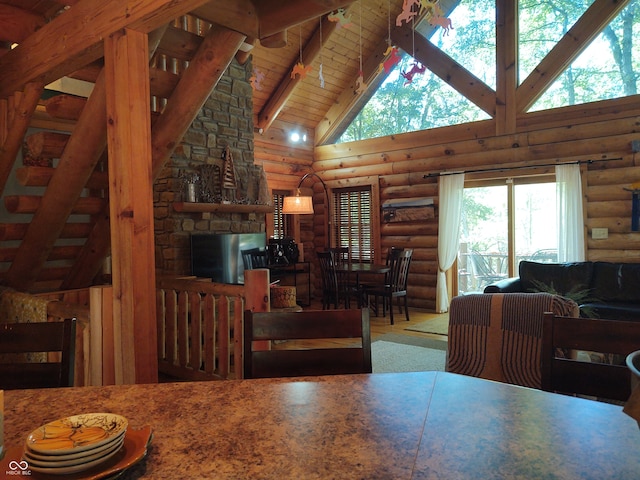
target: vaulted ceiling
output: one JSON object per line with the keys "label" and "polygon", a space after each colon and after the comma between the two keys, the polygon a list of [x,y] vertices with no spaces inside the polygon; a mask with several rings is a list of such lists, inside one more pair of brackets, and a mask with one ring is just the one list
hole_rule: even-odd
{"label": "vaulted ceiling", "polygon": [[[255,134],[274,141],[282,140],[284,130],[294,127],[303,128],[316,145],[333,142],[384,78],[381,66],[389,42],[415,54],[417,59],[491,116],[508,131],[515,118],[546,87],[628,0],[617,2],[598,0],[519,88],[508,116],[499,97],[505,93],[504,83],[515,82],[515,75],[505,65],[502,88],[495,92],[424,38],[434,27],[424,23],[416,34],[408,21],[397,27],[396,19],[406,1],[400,0],[147,0],[0,0],[0,192],[9,211],[30,215],[29,220],[17,214],[14,221],[0,223],[0,281],[18,289],[83,287],[91,283],[110,247],[108,190],[117,187],[103,169],[108,131],[105,100],[118,75],[105,80],[105,53],[114,47],[118,37],[129,31],[148,35],[149,74],[148,90],[153,113],[153,128],[151,132],[152,169],[155,176],[168,159],[233,58],[242,63],[251,60],[255,69],[254,116]],[[56,168],[30,166],[20,169],[13,183],[44,188],[39,198],[25,195],[9,198],[5,190],[30,125],[68,132],[68,139],[46,139],[50,142],[59,142]],[[64,101],[46,102],[45,86],[57,81],[56,89],[65,79],[79,79],[89,83],[94,93],[87,98],[68,96]],[[503,16],[514,16],[515,2],[499,1]],[[446,17],[458,0],[439,0],[438,4]],[[329,20],[328,14],[340,10],[351,26]],[[305,77],[291,75],[298,61],[311,69]],[[69,222],[73,214],[88,215],[87,222]],[[60,245],[58,239],[79,239],[78,243]],[[366,88],[356,94],[360,73]],[[513,42],[515,26],[505,23]],[[97,196],[88,200],[85,192],[99,191]]]}
{"label": "vaulted ceiling", "polygon": [[[158,173],[232,58],[242,63],[251,59],[257,79],[254,91],[254,126],[259,136],[296,125],[319,143],[331,141],[381,81],[380,68],[392,29],[397,33],[395,19],[402,8],[402,0],[239,0],[232,2],[221,0],[150,0],[146,2],[87,0],[0,0],[0,187],[6,208],[15,215],[15,220],[0,224],[0,262],[5,266],[0,274],[4,283],[20,290],[82,287],[90,284],[109,250],[109,214],[105,194],[108,180],[105,174],[106,119],[104,101],[88,92],[98,90],[104,96],[105,39],[126,28],[149,34],[150,100],[154,112],[152,142],[154,173]],[[29,127],[34,126],[67,132],[63,137],[30,139],[37,148],[52,148],[59,159],[55,168],[32,165],[18,168],[17,179],[9,178]],[[7,196],[4,186],[17,181],[23,185],[43,187],[43,196]],[[47,101],[46,88],[80,95]],[[311,68],[306,77],[290,75],[298,61]],[[360,71],[369,89],[358,96],[355,92]],[[88,91],[78,91],[74,79],[90,83]],[[327,13],[341,13],[347,24],[329,19]],[[87,215],[88,221],[69,221],[76,214]],[[86,188],[99,194],[94,198],[85,196]]]}

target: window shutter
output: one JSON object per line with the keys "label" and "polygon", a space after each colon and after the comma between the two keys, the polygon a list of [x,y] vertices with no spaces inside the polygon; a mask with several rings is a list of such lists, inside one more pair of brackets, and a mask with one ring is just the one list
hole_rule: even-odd
{"label": "window shutter", "polygon": [[351,259],[357,262],[372,262],[374,257],[372,238],[372,198],[370,186],[338,189],[333,189],[335,236],[335,245],[341,247],[348,247]]}

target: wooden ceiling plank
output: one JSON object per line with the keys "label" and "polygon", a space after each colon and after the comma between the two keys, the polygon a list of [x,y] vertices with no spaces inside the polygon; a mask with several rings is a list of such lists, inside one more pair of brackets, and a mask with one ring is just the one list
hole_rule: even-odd
{"label": "wooden ceiling plank", "polygon": [[10,286],[22,291],[28,290],[35,281],[63,228],[104,149],[106,144],[106,112],[104,75],[100,74],[92,93],[88,99],[72,134],[60,159],[57,167],[42,198],[41,206],[35,213],[14,260],[7,273],[6,280]]}
{"label": "wooden ceiling plank", "polygon": [[[103,56],[103,38],[120,29],[131,26],[145,32],[149,32],[203,4],[208,0],[151,0],[144,2],[133,2],[126,0],[82,0],[66,12],[60,15],[28,37],[17,47],[0,57],[0,71],[4,72],[0,79],[0,98],[4,98],[21,89],[23,84],[39,78],[47,84],[79,69]],[[87,19],[91,19],[91,28],[87,28]]]}
{"label": "wooden ceiling plank", "polygon": [[38,101],[43,91],[44,85],[40,83],[33,82],[26,85],[24,94],[19,95],[20,99],[15,109],[8,117],[13,119],[7,126],[6,138],[0,148],[0,194],[3,193],[8,178],[15,162],[16,157],[22,145],[23,140],[30,123],[33,113],[38,105]]}
{"label": "wooden ceiling plank", "polygon": [[[315,145],[320,145],[326,143],[335,136],[337,131],[341,126],[344,119],[350,116],[353,110],[359,104],[360,96],[354,93],[356,88],[357,76],[350,81],[348,88],[343,89],[338,98],[328,110],[322,121],[318,123],[315,133]],[[363,72],[364,82],[369,88],[380,83],[379,78],[383,75],[385,75],[384,70],[380,71],[380,66],[385,59],[383,54],[388,46],[388,40],[385,38],[379,41],[373,50],[373,54],[368,57],[363,65]]]}
{"label": "wooden ceiling plank", "polygon": [[414,58],[424,65],[436,75],[481,109],[493,117],[495,116],[496,102],[496,96],[494,91],[482,81],[420,34],[413,35],[412,29],[408,26],[392,28],[391,36],[394,43],[405,51],[414,53]]}
{"label": "wooden ceiling plank", "polygon": [[629,0],[596,0],[552,49],[517,89],[516,95],[517,103],[516,109],[519,114],[528,110],[544,92],[582,52],[589,44],[629,2]]}
{"label": "wooden ceiling plank", "polygon": [[[258,121],[257,125],[258,129],[263,131],[267,130],[276,118],[288,100],[293,94],[296,87],[301,80],[300,75],[296,75],[295,78],[291,78],[291,73],[298,60],[291,65],[275,90],[266,102],[258,117]],[[301,55],[303,64],[309,65],[314,61],[321,51],[320,39],[323,38],[323,43],[329,39],[336,29],[336,23],[330,21],[325,17],[309,39],[304,47]]]}

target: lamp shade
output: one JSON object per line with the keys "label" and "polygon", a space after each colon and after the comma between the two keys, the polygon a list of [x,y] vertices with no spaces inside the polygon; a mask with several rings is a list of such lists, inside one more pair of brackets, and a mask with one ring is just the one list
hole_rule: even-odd
{"label": "lamp shade", "polygon": [[301,196],[299,190],[296,196],[288,196],[283,199],[283,203],[282,214],[312,214],[314,213],[312,200],[312,196]]}

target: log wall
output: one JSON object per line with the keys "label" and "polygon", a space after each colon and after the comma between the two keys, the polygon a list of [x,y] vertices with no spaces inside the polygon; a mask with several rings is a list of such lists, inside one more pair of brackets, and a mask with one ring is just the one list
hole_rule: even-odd
{"label": "log wall", "polygon": [[[366,176],[377,175],[379,179],[381,204],[390,198],[434,198],[436,218],[417,222],[382,223],[380,227],[382,249],[394,245],[414,248],[414,258],[410,272],[409,301],[413,307],[434,309],[437,265],[438,219],[438,189],[435,177],[425,178],[426,174],[438,172],[501,167],[519,167],[505,175],[514,177],[527,174],[553,173],[553,167],[533,168],[541,164],[586,160],[599,160],[583,167],[585,224],[587,236],[587,260],[640,262],[640,233],[631,231],[631,193],[623,189],[640,180],[640,159],[631,150],[631,141],[640,139],[640,96],[619,99],[523,115],[518,120],[515,134],[495,135],[495,121],[485,121],[350,143],[322,146],[315,148],[313,168],[326,181],[339,180],[348,184]],[[608,239],[591,240],[591,230],[595,227],[608,227]],[[520,168],[530,166],[531,170]]]}

